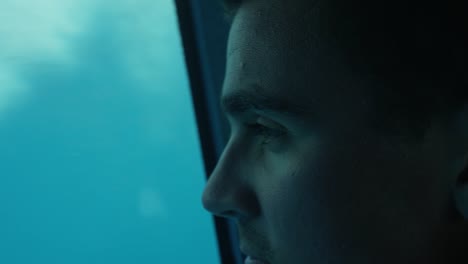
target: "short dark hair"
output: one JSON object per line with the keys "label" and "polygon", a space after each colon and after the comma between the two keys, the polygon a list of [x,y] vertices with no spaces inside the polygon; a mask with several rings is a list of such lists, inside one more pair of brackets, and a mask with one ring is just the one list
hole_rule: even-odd
{"label": "short dark hair", "polygon": [[[432,116],[450,114],[468,105],[468,100],[468,25],[466,1],[433,1],[395,0],[391,1],[359,0],[354,1],[344,0],[302,0],[311,3],[311,8],[323,8],[333,13],[319,21],[327,28],[318,37],[337,47],[340,52],[357,73],[367,72],[375,80],[369,88],[377,97],[377,106],[374,124],[383,131],[392,132],[411,131],[411,138],[420,138],[428,127]],[[231,20],[244,2],[253,0],[222,0],[226,19]]]}

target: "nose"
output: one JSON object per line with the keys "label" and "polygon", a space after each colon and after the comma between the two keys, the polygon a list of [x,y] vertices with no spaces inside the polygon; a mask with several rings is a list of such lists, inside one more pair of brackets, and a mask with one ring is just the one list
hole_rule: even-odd
{"label": "nose", "polygon": [[230,142],[224,150],[216,166],[210,176],[203,192],[202,199],[203,207],[208,211],[217,216],[233,219],[243,219],[251,217],[259,213],[259,207],[254,188],[247,182],[249,170],[245,165],[246,161],[239,149]]}

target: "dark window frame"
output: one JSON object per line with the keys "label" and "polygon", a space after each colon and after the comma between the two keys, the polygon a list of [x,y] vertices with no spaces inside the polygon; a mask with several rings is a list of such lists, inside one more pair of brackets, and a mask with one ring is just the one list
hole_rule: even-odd
{"label": "dark window frame", "polygon": [[[229,129],[226,120],[222,117],[219,100],[225,69],[225,54],[229,24],[224,19],[220,1],[190,0],[175,0],[179,24],[184,50],[185,58],[191,89],[192,98],[202,150],[205,170],[207,179],[211,173],[227,142]],[[241,264],[245,256],[239,251],[239,242],[235,225],[232,220],[217,217],[213,217],[218,241],[218,247],[222,264]]]}

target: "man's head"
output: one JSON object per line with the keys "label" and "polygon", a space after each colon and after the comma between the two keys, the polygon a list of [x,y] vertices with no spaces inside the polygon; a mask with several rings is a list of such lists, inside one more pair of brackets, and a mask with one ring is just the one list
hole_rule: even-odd
{"label": "man's head", "polygon": [[226,74],[222,94],[222,103],[231,127],[231,137],[207,184],[203,197],[203,206],[214,214],[236,220],[242,249],[247,253],[268,260],[270,264],[291,263],[404,263],[428,261],[443,263],[448,254],[446,245],[455,245],[466,225],[462,212],[468,208],[468,199],[463,198],[468,164],[468,100],[466,71],[465,32],[460,21],[465,15],[458,16],[442,4],[415,8],[406,2],[392,1],[392,5],[376,1],[245,0],[229,1],[232,23],[228,45]]}

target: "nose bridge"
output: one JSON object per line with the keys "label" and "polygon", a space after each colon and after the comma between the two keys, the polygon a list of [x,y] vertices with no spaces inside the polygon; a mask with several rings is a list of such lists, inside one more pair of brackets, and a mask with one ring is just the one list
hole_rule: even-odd
{"label": "nose bridge", "polygon": [[249,203],[252,203],[253,192],[249,189],[248,185],[241,176],[245,173],[243,163],[243,158],[238,145],[232,140],[230,140],[222,153],[216,166],[210,176],[204,190],[202,198],[202,202],[205,209],[218,216],[227,217],[238,217],[247,213]]}

